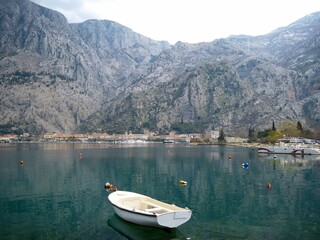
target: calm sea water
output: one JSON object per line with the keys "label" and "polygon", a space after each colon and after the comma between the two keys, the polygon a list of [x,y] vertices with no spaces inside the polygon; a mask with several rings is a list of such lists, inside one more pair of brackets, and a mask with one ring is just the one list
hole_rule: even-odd
{"label": "calm sea water", "polygon": [[[188,147],[184,145],[174,144],[117,145],[89,144],[2,144],[0,148],[0,239],[177,239],[319,239],[320,233],[320,158],[311,156],[295,157],[287,155],[269,156],[260,156],[253,149],[221,146],[198,146]],[[167,231],[130,224],[118,218],[107,200],[108,193],[103,186],[108,180],[120,189],[137,192],[184,207],[188,207],[194,212],[191,220],[174,231]],[[189,182],[186,186],[179,186],[180,179]],[[248,169],[241,168],[244,161],[249,163]],[[270,181],[272,186],[269,190],[266,184]]]}

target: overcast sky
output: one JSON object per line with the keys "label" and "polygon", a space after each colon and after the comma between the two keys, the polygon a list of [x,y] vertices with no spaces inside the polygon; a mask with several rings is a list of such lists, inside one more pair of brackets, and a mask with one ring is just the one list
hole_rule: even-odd
{"label": "overcast sky", "polygon": [[88,19],[111,20],[130,28],[134,31],[155,40],[165,40],[173,44],[179,41],[191,43],[206,42],[213,41],[214,39],[227,37],[231,35],[245,34],[254,36],[268,33],[280,27],[286,26],[295,21],[309,14],[320,10],[320,0],[30,0],[48,8],[56,10],[64,14],[70,23],[82,22]]}

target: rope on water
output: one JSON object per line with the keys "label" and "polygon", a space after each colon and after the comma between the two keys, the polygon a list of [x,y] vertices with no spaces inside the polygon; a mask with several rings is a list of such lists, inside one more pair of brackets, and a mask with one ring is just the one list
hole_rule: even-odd
{"label": "rope on water", "polygon": [[201,229],[202,232],[203,228],[201,224],[199,222],[192,213],[192,216],[195,221],[199,226]]}
{"label": "rope on water", "polygon": [[197,232],[193,238],[189,237],[187,237],[187,240],[193,239],[197,239],[198,238],[200,234],[203,230],[204,229],[199,222],[192,213],[192,216],[195,221],[200,228],[199,232]]}

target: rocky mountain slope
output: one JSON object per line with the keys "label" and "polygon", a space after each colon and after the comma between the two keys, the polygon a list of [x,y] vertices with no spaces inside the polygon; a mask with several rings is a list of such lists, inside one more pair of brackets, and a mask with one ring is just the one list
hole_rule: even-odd
{"label": "rocky mountain slope", "polygon": [[311,14],[284,28],[280,28],[264,36],[233,36],[207,43],[191,44],[179,42],[174,45],[164,42],[154,41],[114,22],[93,20],[77,24],[68,24],[64,16],[57,12],[42,7],[27,0],[0,0],[0,129],[19,130],[38,134],[48,132],[84,132],[93,131],[122,132],[127,131],[140,132],[145,129],[161,132],[167,132],[171,130],[184,131],[202,131],[207,128],[223,129],[230,133],[246,133],[250,125],[258,130],[270,127],[273,119],[277,124],[287,119],[298,121],[311,128],[320,128],[320,13]]}
{"label": "rocky mountain slope", "polygon": [[139,68],[148,58],[171,46],[167,43],[154,41],[138,34],[116,23],[107,21],[88,21],[81,24],[68,24],[64,16],[57,12],[39,6],[27,0],[0,0],[1,19],[0,54],[0,124],[20,128],[24,131],[35,133],[41,133],[49,131],[66,132],[74,132],[77,127],[92,114],[100,109],[107,100],[115,97],[121,87],[131,75],[139,75]]}

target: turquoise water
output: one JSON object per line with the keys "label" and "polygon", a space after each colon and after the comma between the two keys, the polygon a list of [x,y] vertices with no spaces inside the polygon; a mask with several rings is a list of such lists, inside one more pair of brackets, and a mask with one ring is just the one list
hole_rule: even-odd
{"label": "turquoise water", "polygon": [[[194,146],[190,147],[180,144],[111,145],[93,144],[2,144],[0,150],[0,239],[319,239],[320,233],[320,159],[311,156],[297,157],[286,155],[271,156],[259,155],[253,149],[219,146]],[[125,222],[115,216],[112,208],[107,199],[108,194],[103,187],[108,180],[120,189],[142,193],[166,202],[189,208],[194,212],[191,220],[174,231],[169,231],[143,227]],[[180,179],[189,182],[186,186],[179,186]],[[248,169],[241,168],[244,161],[249,163]],[[270,181],[272,186],[269,190],[266,184]]]}

